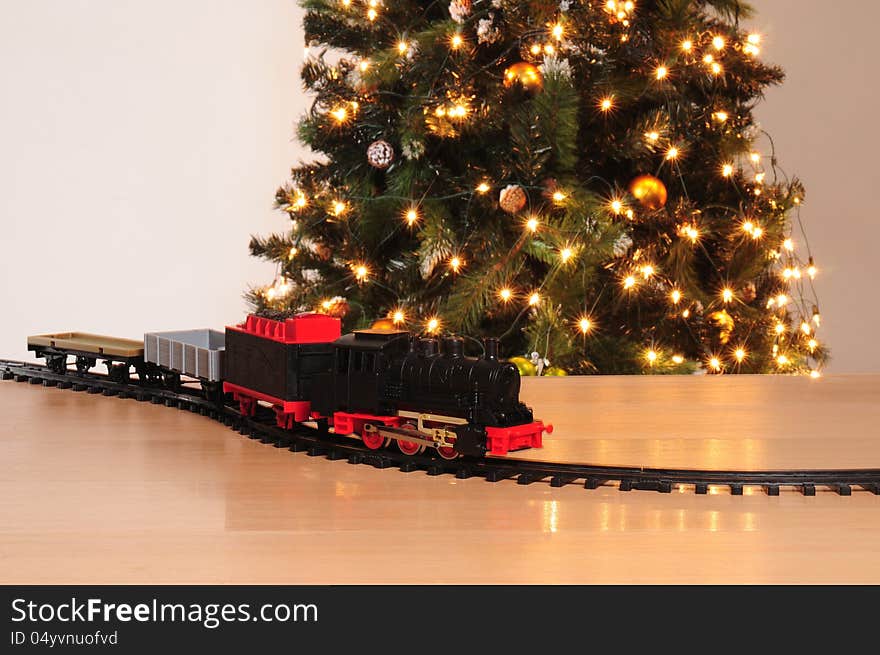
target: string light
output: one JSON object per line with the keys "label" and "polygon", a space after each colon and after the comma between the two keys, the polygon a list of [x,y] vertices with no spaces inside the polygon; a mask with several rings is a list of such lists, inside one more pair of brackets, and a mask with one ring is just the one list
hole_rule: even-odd
{"label": "string light", "polygon": [[714,48],[719,51],[723,50],[726,44],[725,40],[722,36],[718,35],[713,38],[712,43]]}
{"label": "string light", "polygon": [[747,351],[742,347],[740,347],[735,350],[734,355],[738,363],[742,363],[747,356]]}
{"label": "string light", "polygon": [[404,311],[401,309],[395,309],[391,315],[392,321],[395,325],[399,325],[405,323],[406,317]]}
{"label": "string light", "polygon": [[813,369],[815,370],[811,370],[810,375],[811,379],[818,379],[822,376],[821,375],[820,371]]}
{"label": "string light", "polygon": [[678,365],[684,363],[685,359],[682,355],[677,354],[672,356],[672,362]]}
{"label": "string light", "polygon": [[331,111],[330,113],[333,117],[338,123],[344,123],[348,118],[348,113],[347,109],[343,106],[339,106]]}
{"label": "string light", "polygon": [[572,248],[566,247],[560,250],[560,257],[563,264],[567,263],[571,258],[573,253]]}
{"label": "string light", "polygon": [[729,303],[733,300],[734,296],[734,292],[730,288],[726,288],[722,290],[721,296],[724,303]]}
{"label": "string light", "polygon": [[682,313],[682,317],[687,320],[690,316],[690,311],[689,309],[685,309]]}
{"label": "string light", "polygon": [[802,322],[800,327],[803,334],[809,336],[813,330],[808,322],[804,321],[805,322]]}
{"label": "string light", "polygon": [[534,217],[530,217],[526,222],[526,227],[529,231],[533,233],[537,232],[539,225],[538,219]]}
{"label": "string light", "polygon": [[427,332],[432,334],[437,332],[440,328],[441,324],[439,317],[430,317],[426,323]]}
{"label": "string light", "polygon": [[578,325],[579,329],[583,335],[587,334],[591,331],[593,327],[593,323],[591,319],[586,316],[582,316],[578,321]]}
{"label": "string light", "polygon": [[613,96],[603,98],[600,102],[599,105],[600,110],[607,113],[613,109],[614,105]]}
{"label": "string light", "polygon": [[332,308],[333,304],[334,303],[330,300],[323,300],[321,304],[321,308],[326,311],[328,311]]}
{"label": "string light", "polygon": [[651,277],[655,274],[655,269],[653,265],[648,264],[643,266],[640,268],[642,274],[645,279],[649,279]]}
{"label": "string light", "polygon": [[288,255],[288,259],[292,259],[291,260],[295,257],[298,252],[298,248],[296,246],[292,246],[289,251]]}
{"label": "string light", "polygon": [[463,45],[464,41],[462,35],[457,33],[452,36],[450,41],[450,45],[452,49],[459,49]]}
{"label": "string light", "polygon": [[776,359],[777,363],[780,367],[786,366],[790,363],[790,359],[785,355],[783,354],[779,354]]}
{"label": "string light", "polygon": [[409,44],[405,41],[402,40],[398,42],[397,47],[399,54],[403,55],[406,54],[409,49]]}
{"label": "string light", "polygon": [[655,75],[657,80],[660,81],[664,80],[668,75],[669,72],[667,67],[665,65],[661,65],[656,68]]}
{"label": "string light", "polygon": [[419,214],[416,208],[413,207],[405,212],[405,218],[409,226],[413,226],[419,219]]}
{"label": "string light", "polygon": [[369,270],[367,266],[363,264],[355,264],[352,269],[354,273],[355,277],[358,282],[364,282],[367,278],[369,274]]}
{"label": "string light", "polygon": [[656,143],[659,139],[660,138],[660,134],[656,131],[653,131],[646,133],[645,136],[648,141],[652,143]]}
{"label": "string light", "polygon": [[794,243],[792,239],[788,238],[783,241],[783,248],[789,252],[793,252],[794,250]]}
{"label": "string light", "polygon": [[449,261],[449,265],[453,272],[458,273],[463,264],[462,260],[457,256],[453,256]]}
{"label": "string light", "polygon": [[622,213],[624,205],[620,199],[614,199],[610,202],[609,206],[615,215],[619,215]]}
{"label": "string light", "polygon": [[717,111],[713,113],[713,118],[719,122],[724,123],[729,119],[729,114],[725,111]]}
{"label": "string light", "polygon": [[755,226],[752,231],[751,235],[753,239],[758,240],[762,238],[764,233],[763,228],[759,226]]}
{"label": "string light", "polygon": [[699,230],[695,227],[691,225],[684,225],[680,230],[680,235],[684,237],[689,238],[694,244],[698,240],[700,235]]}
{"label": "string light", "polygon": [[476,187],[476,191],[481,194],[485,194],[489,191],[491,187],[486,183],[482,182]]}
{"label": "string light", "polygon": [[716,356],[712,356],[708,361],[708,365],[710,369],[716,372],[721,372],[722,366],[720,358]]}
{"label": "string light", "polygon": [[666,155],[666,159],[670,161],[674,160],[679,157],[680,152],[679,148],[675,146],[671,146],[667,151]]}
{"label": "string light", "polygon": [[811,280],[817,276],[818,270],[813,261],[812,256],[809,259],[809,264],[807,270],[807,272]]}
{"label": "string light", "polygon": [[541,299],[539,292],[533,292],[529,297],[529,306],[536,306],[540,303]]}
{"label": "string light", "polygon": [[766,173],[762,172],[760,172],[755,174],[755,182],[760,185],[764,183],[766,177]]}
{"label": "string light", "polygon": [[337,200],[332,202],[331,208],[331,212],[334,216],[338,217],[342,215],[347,211],[347,207],[346,203],[340,200]]}
{"label": "string light", "polygon": [[561,203],[565,201],[567,196],[562,192],[560,191],[555,191],[552,196],[553,200],[557,203]]}
{"label": "string light", "polygon": [[297,210],[303,209],[307,206],[308,200],[304,192],[300,190],[296,190],[294,194],[294,198],[292,203],[290,205],[290,209]]}
{"label": "string light", "polygon": [[553,27],[551,31],[553,37],[558,40],[562,40],[564,33],[564,26],[560,23],[556,23]]}
{"label": "string light", "polygon": [[645,356],[649,364],[649,365],[653,366],[657,360],[658,356],[657,352],[650,348],[645,354]]}
{"label": "string light", "polygon": [[670,298],[672,303],[678,305],[682,298],[682,294],[680,290],[674,288],[670,294]]}
{"label": "string light", "polygon": [[371,7],[367,12],[367,16],[370,21],[375,21],[378,15],[378,13],[375,8]]}
{"label": "string light", "polygon": [[734,171],[734,167],[731,163],[726,163],[722,165],[722,177],[728,178],[732,176]]}
{"label": "string light", "polygon": [[682,51],[689,53],[693,50],[693,41],[689,39],[685,39],[687,40],[682,41],[681,46]]}
{"label": "string light", "polygon": [[819,345],[817,340],[815,339],[810,339],[808,343],[808,348],[809,348],[811,352],[815,351],[818,346]]}
{"label": "string light", "polygon": [[713,74],[717,76],[718,75],[720,75],[723,71],[723,67],[717,62],[713,62],[710,67]]}
{"label": "string light", "polygon": [[623,283],[624,289],[628,290],[633,288],[636,284],[636,279],[634,275],[629,275],[624,279]]}
{"label": "string light", "polygon": [[501,289],[498,293],[499,297],[502,301],[506,303],[510,301],[513,297],[513,293],[511,289],[506,287]]}
{"label": "string light", "polygon": [[785,334],[784,333],[786,329],[784,324],[782,323],[777,323],[774,329],[776,334],[779,335]]}
{"label": "string light", "polygon": [[757,56],[760,52],[761,34],[753,33],[747,36],[747,40],[743,47],[743,52],[748,55]]}

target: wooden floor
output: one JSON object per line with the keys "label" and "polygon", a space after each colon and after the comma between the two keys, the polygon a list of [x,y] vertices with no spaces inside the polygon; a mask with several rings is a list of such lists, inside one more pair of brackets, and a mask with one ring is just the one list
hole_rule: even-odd
{"label": "wooden floor", "polygon": [[[775,498],[748,489],[745,496],[620,492],[611,486],[595,490],[464,480],[356,466],[279,450],[249,440],[205,418],[159,406],[4,381],[0,393],[0,583],[477,583],[708,582],[880,583],[880,498],[861,491],[848,498],[820,491],[814,499],[789,491]],[[651,466],[754,468],[880,466],[880,376],[819,379],[722,377],[526,379],[523,394],[538,416],[555,424],[556,430],[534,457]]]}

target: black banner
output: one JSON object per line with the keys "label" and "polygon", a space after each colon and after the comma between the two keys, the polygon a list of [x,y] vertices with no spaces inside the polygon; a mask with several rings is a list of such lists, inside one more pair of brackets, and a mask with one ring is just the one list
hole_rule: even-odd
{"label": "black banner", "polygon": [[283,650],[352,648],[367,652],[464,652],[514,649],[568,650],[579,645],[588,652],[605,643],[629,652],[636,646],[701,643],[708,648],[750,640],[760,633],[764,649],[774,634],[789,646],[800,637],[811,640],[817,631],[837,626],[837,639],[855,638],[872,625],[868,619],[880,598],[877,588],[611,587],[418,587],[267,587],[218,586],[191,587],[129,587],[125,586],[37,587],[0,587],[6,631],[0,640],[0,653],[37,652],[64,649],[99,649],[114,652],[181,652],[187,649],[248,652],[270,648]]}

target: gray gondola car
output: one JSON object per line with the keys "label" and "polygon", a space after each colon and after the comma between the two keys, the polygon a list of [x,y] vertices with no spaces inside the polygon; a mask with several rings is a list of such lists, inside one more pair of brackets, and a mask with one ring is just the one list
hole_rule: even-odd
{"label": "gray gondola car", "polygon": [[209,382],[220,382],[223,375],[223,356],[225,348],[225,333],[209,329],[194,329],[189,330],[147,333],[144,336],[144,359],[148,362],[183,375]]}

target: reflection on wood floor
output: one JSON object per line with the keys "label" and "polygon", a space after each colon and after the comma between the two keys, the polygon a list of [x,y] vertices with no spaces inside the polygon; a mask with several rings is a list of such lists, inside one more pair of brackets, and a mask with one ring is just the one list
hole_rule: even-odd
{"label": "reflection on wood floor", "polygon": [[814,380],[804,377],[724,376],[635,376],[627,377],[523,378],[522,398],[534,408],[536,416],[554,424],[555,430],[542,450],[521,455],[527,458],[653,467],[726,469],[845,468],[880,467],[880,376],[841,376]]}
{"label": "reflection on wood floor", "polygon": [[[131,583],[216,582],[305,583],[420,582],[466,583],[711,582],[880,582],[880,499],[863,491],[848,498],[820,490],[816,499],[785,491],[776,499],[750,488],[742,498],[717,489],[714,494],[621,492],[611,486],[588,492],[580,487],[523,486],[378,469],[288,453],[247,439],[203,417],[158,406],[8,382],[0,385],[0,583]],[[613,464],[710,467],[880,466],[877,426],[880,378],[829,378],[818,382],[791,378],[693,378],[525,379],[523,396],[557,427],[542,455]]]}

